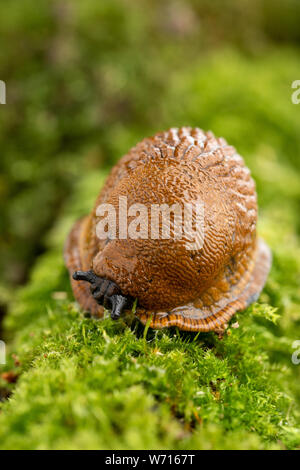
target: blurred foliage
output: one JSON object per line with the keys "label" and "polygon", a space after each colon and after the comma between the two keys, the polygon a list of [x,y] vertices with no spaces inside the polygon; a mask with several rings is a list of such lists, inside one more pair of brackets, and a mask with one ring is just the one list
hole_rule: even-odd
{"label": "blurred foliage", "polygon": [[[177,125],[180,119],[186,123],[201,123],[206,129],[210,124],[207,112],[212,116],[216,109],[208,103],[209,96],[205,89],[184,89],[185,83],[180,84],[183,95],[179,96],[175,85],[173,92],[179,108],[170,107],[166,98],[171,83],[186,70],[188,79],[193,71],[192,64],[201,70],[203,60],[214,50],[229,44],[255,58],[259,55],[262,64],[274,42],[299,44],[300,4],[295,0],[228,0],[225,7],[223,0],[181,1],[130,0],[39,1],[38,9],[34,0],[12,0],[0,16],[0,37],[4,46],[0,51],[0,78],[7,83],[7,105],[0,108],[0,143],[1,147],[0,174],[0,266],[3,283],[23,282],[35,257],[44,250],[44,235],[57,217],[63,202],[71,190],[78,175],[91,168],[111,165],[139,139],[168,125]],[[217,129],[223,135],[230,124],[221,123],[222,113],[234,111],[236,120],[247,117],[249,96],[244,98],[238,59],[235,69],[240,79],[235,87],[241,102],[230,102],[231,97],[220,82],[210,84],[210,93],[219,93],[222,111]],[[193,110],[193,115],[184,111],[186,99],[191,102],[195,100],[206,100],[206,109]],[[271,70],[263,91],[258,89],[256,99],[264,99],[264,93],[272,99],[268,91],[268,80],[276,79]],[[275,63],[274,67],[281,72],[285,64]],[[227,117],[235,134],[233,117]],[[221,66],[226,79],[226,59]]]}
{"label": "blurred foliage", "polygon": [[[8,363],[3,370],[21,376],[17,385],[0,377],[0,402],[14,392],[12,399],[0,406],[0,441],[3,448],[262,448],[300,447],[300,366],[291,364],[292,342],[300,339],[300,241],[300,144],[299,121],[300,107],[291,103],[291,83],[299,78],[300,2],[296,0],[171,0],[52,1],[12,0],[0,16],[0,36],[5,47],[0,48],[0,79],[7,83],[7,104],[0,107],[0,270],[0,304],[8,306],[9,313],[5,320],[5,335],[10,342]],[[213,336],[179,334],[173,331],[144,334],[108,319],[101,323],[85,318],[74,304],[61,254],[65,236],[76,218],[90,210],[110,166],[142,137],[170,127],[183,125],[198,126],[225,137],[243,155],[257,183],[260,210],[259,231],[273,249],[273,269],[259,302],[237,317],[240,325],[221,341]],[[26,286],[16,291],[14,284],[26,282],[33,263],[35,267]]]}

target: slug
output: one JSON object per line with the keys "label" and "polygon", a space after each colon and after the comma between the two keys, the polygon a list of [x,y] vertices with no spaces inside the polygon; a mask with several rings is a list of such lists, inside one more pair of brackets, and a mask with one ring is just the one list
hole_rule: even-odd
{"label": "slug", "polygon": [[[90,214],[75,223],[66,241],[64,252],[65,263],[69,271],[74,295],[82,308],[99,317],[103,316],[104,308],[110,309],[113,320],[119,318],[122,312],[132,308],[133,302],[137,299],[135,314],[144,325],[149,320],[150,327],[156,329],[174,326],[186,331],[222,331],[236,311],[242,310],[257,299],[265,283],[271,264],[270,248],[256,235],[257,211],[257,197],[254,182],[241,156],[226,141],[198,128],[182,127],[169,130],[144,139],[134,147],[115,165],[102,189]],[[110,208],[115,209],[116,219],[109,228],[107,213]],[[121,226],[121,210],[125,202],[128,209],[126,223]],[[202,218],[193,209],[197,201]],[[189,221],[189,229],[179,231],[185,223]],[[101,231],[105,221],[107,230]],[[129,236],[130,223],[133,235]]]}

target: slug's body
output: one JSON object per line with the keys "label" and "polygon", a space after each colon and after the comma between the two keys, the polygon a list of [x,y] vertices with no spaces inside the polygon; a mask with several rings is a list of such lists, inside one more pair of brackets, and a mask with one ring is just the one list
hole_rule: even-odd
{"label": "slug's body", "polygon": [[[177,326],[182,330],[199,331],[221,330],[236,311],[241,310],[257,299],[266,279],[270,266],[270,252],[264,242],[256,237],[257,205],[255,185],[243,160],[224,139],[215,138],[212,133],[186,127],[167,131],[145,139],[124,156],[112,170],[102,190],[90,215],[78,221],[73,228],[68,238],[65,249],[65,261],[70,273],[75,297],[83,308],[98,316],[103,316],[103,303],[112,309],[113,316],[118,317],[122,309],[130,308],[133,298],[138,300],[135,314],[145,324],[151,316],[150,327],[155,328]],[[120,196],[126,197],[128,207],[134,204],[142,204],[150,209],[153,205],[168,205],[189,203],[197,200],[203,202],[204,214],[204,232],[203,243],[196,243],[194,249],[187,249],[187,237],[161,239],[146,238],[136,239],[119,237],[119,227],[115,238],[98,239],[96,231],[98,221],[97,208],[102,204],[112,204],[118,214]]]}

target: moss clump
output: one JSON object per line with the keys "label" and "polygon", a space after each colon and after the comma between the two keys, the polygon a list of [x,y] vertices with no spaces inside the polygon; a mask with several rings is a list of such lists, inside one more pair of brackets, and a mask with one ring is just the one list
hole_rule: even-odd
{"label": "moss clump", "polygon": [[[281,370],[270,361],[264,344],[268,339],[268,349],[274,352],[283,342],[270,329],[269,320],[264,319],[269,306],[257,306],[251,310],[255,315],[244,313],[234,319],[242,325],[238,328],[231,328],[222,341],[213,335],[191,335],[172,330],[164,331],[145,331],[138,325],[129,329],[122,321],[114,323],[109,319],[97,321],[83,316],[69,298],[62,300],[53,300],[53,293],[68,287],[68,280],[57,251],[43,257],[36,268],[30,286],[20,291],[14,311],[7,322],[9,327],[15,329],[21,323],[22,327],[16,335],[13,349],[17,351],[22,373],[12,398],[2,406],[0,434],[1,447],[6,448],[201,448],[209,447],[218,448],[260,448],[279,447],[278,440],[289,446],[294,444],[289,434],[295,425],[295,415],[289,411],[293,398],[291,392],[277,384],[279,375],[282,383],[290,381],[288,368]],[[52,279],[44,279],[52,271]]]}

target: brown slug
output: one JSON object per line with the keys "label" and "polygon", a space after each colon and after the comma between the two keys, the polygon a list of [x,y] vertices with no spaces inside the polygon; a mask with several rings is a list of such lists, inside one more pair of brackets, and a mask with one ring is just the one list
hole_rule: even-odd
{"label": "brown slug", "polygon": [[[236,311],[242,310],[258,298],[266,280],[271,265],[271,254],[266,244],[256,236],[257,208],[257,199],[254,182],[241,156],[222,138],[217,138],[210,132],[205,132],[198,128],[183,127],[179,129],[174,128],[145,139],[129,151],[113,168],[90,214],[76,222],[66,242],[64,254],[65,262],[70,273],[74,296],[83,309],[101,317],[105,307],[111,310],[111,318],[118,318],[123,310],[131,308],[133,301],[137,299],[136,315],[144,325],[150,319],[150,327],[157,328],[176,326],[182,330],[197,331],[221,331]],[[203,234],[196,233],[196,241],[192,248],[187,243],[193,230],[180,237],[175,236],[175,214],[171,220],[170,237],[151,237],[150,230],[139,237],[121,237],[120,220],[113,237],[109,232],[101,239],[97,234],[97,226],[101,218],[97,208],[103,204],[116,209],[116,214],[120,214],[120,201],[125,199],[128,207],[136,204],[147,208],[177,204],[181,205],[200,200],[203,205]],[[159,218],[159,235],[163,229],[164,221]],[[196,215],[192,214],[192,224],[196,224]],[[153,219],[152,211],[148,221],[150,226]],[[134,219],[131,214],[126,227]]]}

